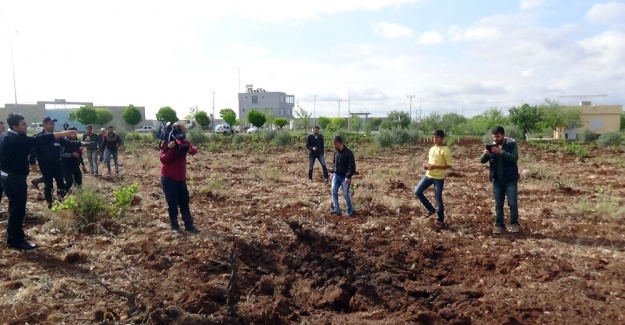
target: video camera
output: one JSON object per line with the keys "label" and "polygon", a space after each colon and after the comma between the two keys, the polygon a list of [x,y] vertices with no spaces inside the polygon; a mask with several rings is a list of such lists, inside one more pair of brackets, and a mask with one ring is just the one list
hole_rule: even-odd
{"label": "video camera", "polygon": [[180,150],[184,151],[188,150],[188,146],[183,144],[186,138],[186,134],[182,130],[180,125],[173,124],[170,122],[160,124],[155,136],[159,139],[159,148],[161,148],[163,144],[167,145],[170,141],[175,141]]}

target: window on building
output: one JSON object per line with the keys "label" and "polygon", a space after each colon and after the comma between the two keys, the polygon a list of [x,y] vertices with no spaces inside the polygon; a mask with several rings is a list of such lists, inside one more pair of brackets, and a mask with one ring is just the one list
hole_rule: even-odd
{"label": "window on building", "polygon": [[289,103],[294,103],[294,96],[287,96],[286,98],[286,102]]}
{"label": "window on building", "polygon": [[280,116],[285,116],[284,113],[284,112],[285,111],[283,107],[280,111]]}
{"label": "window on building", "polygon": [[285,96],[280,96],[280,101],[281,103],[285,103]]}
{"label": "window on building", "polygon": [[242,109],[242,112],[245,113],[245,109]]}
{"label": "window on building", "polygon": [[252,104],[258,104],[258,96],[252,96]]}

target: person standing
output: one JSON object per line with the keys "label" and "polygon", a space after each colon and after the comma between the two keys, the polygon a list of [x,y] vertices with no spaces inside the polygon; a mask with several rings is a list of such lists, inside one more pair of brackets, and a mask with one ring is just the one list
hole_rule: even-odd
{"label": "person standing", "polygon": [[[5,123],[2,121],[0,121],[0,142],[2,141],[2,137],[3,138],[6,131]],[[3,195],[4,191],[1,185],[1,181],[0,184],[0,202],[1,202]]]}
{"label": "person standing", "polygon": [[101,128],[100,130],[99,137],[99,162],[100,164],[104,162],[104,152],[105,148],[104,141],[106,136],[106,132],[105,128]]}
{"label": "person standing", "polygon": [[319,160],[323,171],[324,179],[327,183],[328,179],[328,172],[325,161],[324,156],[324,140],[323,136],[319,134],[320,126],[314,126],[313,133],[308,136],[307,141],[306,147],[309,151],[309,164],[308,177],[310,181],[313,181],[313,169],[315,160]]}
{"label": "person standing", "polygon": [[111,168],[110,161],[112,157],[114,160],[116,174],[119,174],[118,151],[121,144],[121,139],[114,131],[114,126],[108,126],[108,132],[103,140],[104,152],[104,158],[107,168],[109,174],[111,174]]}
{"label": "person standing", "polygon": [[163,142],[160,149],[161,173],[161,184],[167,203],[171,229],[176,233],[180,233],[180,227],[178,221],[178,209],[184,223],[185,230],[189,232],[196,233],[200,232],[194,225],[194,221],[190,212],[190,198],[186,182],[186,162],[187,154],[196,155],[199,150],[186,139],[186,129],[184,124],[178,122],[174,124],[172,132],[168,140]]}
{"label": "person standing", "polygon": [[333,140],[333,145],[335,150],[333,158],[333,167],[331,172],[333,173],[331,190],[333,202],[333,209],[331,213],[336,215],[340,215],[342,214],[339,203],[338,194],[339,188],[342,189],[344,198],[346,202],[346,213],[349,217],[354,213],[352,203],[350,189],[352,176],[355,174],[356,170],[355,158],[353,152],[344,145],[342,137],[336,135]]}
{"label": "person standing", "polygon": [[[443,228],[445,219],[444,214],[443,192],[445,180],[446,170],[453,167],[451,151],[445,144],[445,134],[443,130],[436,130],[433,135],[434,146],[430,148],[428,158],[428,164],[423,164],[423,168],[427,171],[425,175],[415,188],[414,194],[428,211],[428,216],[437,213],[438,217],[434,225],[437,228]],[[434,184],[435,198],[438,205],[436,210],[423,193]]]}
{"label": "person standing", "polygon": [[495,202],[496,217],[493,234],[500,234],[505,231],[504,214],[504,203],[507,195],[510,214],[510,233],[519,233],[517,182],[519,178],[518,166],[517,164],[519,156],[517,143],[512,139],[505,136],[505,129],[501,126],[496,126],[491,131],[494,142],[493,147],[489,150],[485,149],[480,159],[481,164],[489,162],[490,169],[489,178],[493,185],[493,191]]}
{"label": "person standing", "polygon": [[41,133],[33,137],[26,136],[27,125],[23,116],[13,113],[8,116],[7,123],[10,129],[4,135],[0,141],[0,181],[9,200],[9,214],[7,228],[7,245],[12,248],[20,250],[28,250],[36,248],[36,245],[28,243],[25,239],[25,234],[23,230],[23,223],[26,211],[27,191],[26,179],[29,173],[29,166],[28,157],[31,150],[37,146],[43,146],[54,143],[55,139],[59,139],[66,136],[76,136],[76,131],[68,131],[52,133]]}
{"label": "person standing", "polygon": [[[71,188],[75,184],[78,189],[82,184],[82,175],[80,167],[82,160],[82,143],[74,141],[64,147],[61,159],[66,189],[65,190],[67,194]],[[66,139],[72,140],[76,140],[76,136],[71,136]],[[77,131],[76,127],[70,127],[67,129]]]}
{"label": "person standing", "polygon": [[[61,155],[64,147],[76,143],[80,144],[79,140],[70,140],[62,137],[50,142],[39,144],[32,148],[30,153],[29,160],[32,169],[36,170],[37,162],[42,173],[44,185],[44,196],[48,204],[48,208],[52,208],[53,199],[52,198],[52,192],[55,180],[57,187],[57,194],[60,201],[65,195],[65,191],[66,187],[64,181],[63,169],[61,163]],[[52,134],[54,130],[56,119],[50,116],[43,119],[43,131],[35,135],[35,137],[41,136],[45,134]]]}
{"label": "person standing", "polygon": [[93,133],[93,125],[87,125],[85,134],[83,134],[82,139],[86,143],[86,149],[89,166],[89,173],[94,176],[98,176],[98,156],[100,145],[100,138],[98,134]]}

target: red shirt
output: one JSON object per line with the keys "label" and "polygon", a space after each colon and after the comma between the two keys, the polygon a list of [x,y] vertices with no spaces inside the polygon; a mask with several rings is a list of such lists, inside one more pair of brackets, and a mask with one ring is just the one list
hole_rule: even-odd
{"label": "red shirt", "polygon": [[[160,159],[162,164],[161,169],[161,177],[166,177],[176,181],[186,181],[186,153],[181,153],[177,147],[171,149],[167,146],[167,142],[162,144],[160,154]],[[197,147],[193,146],[186,138],[183,143],[189,146],[188,154],[195,155],[198,151]]]}

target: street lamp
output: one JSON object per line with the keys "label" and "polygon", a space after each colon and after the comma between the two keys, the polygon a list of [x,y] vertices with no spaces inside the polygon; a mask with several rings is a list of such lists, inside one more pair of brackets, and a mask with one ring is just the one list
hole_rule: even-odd
{"label": "street lamp", "polygon": [[338,105],[338,113],[337,117],[340,117],[340,104],[342,100],[341,99],[337,99]]}
{"label": "street lamp", "polygon": [[19,31],[15,31],[12,33],[8,34],[10,42],[11,59],[12,65],[12,74],[14,90],[14,97],[15,103],[17,106],[17,94],[16,87],[15,68],[14,62],[13,43],[13,34],[17,34],[18,32]]}
{"label": "street lamp", "polygon": [[314,95],[313,106],[313,116],[314,120],[313,124],[315,124],[312,126],[316,126],[316,99],[317,95]]}
{"label": "street lamp", "polygon": [[410,112],[409,114],[411,122],[412,120],[412,99],[416,96],[414,95],[408,95],[407,97],[409,98],[410,104]]}

